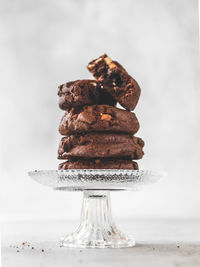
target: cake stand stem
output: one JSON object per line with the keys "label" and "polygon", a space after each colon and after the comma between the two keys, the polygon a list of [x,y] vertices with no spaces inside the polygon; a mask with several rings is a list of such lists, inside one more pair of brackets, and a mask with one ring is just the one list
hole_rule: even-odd
{"label": "cake stand stem", "polygon": [[68,235],[62,239],[61,244],[63,246],[69,247],[86,248],[111,248],[130,247],[135,245],[135,242],[127,236],[120,232],[116,227],[114,223],[112,218],[110,198],[110,191],[89,191],[84,191],[80,224],[77,230],[72,234]]}

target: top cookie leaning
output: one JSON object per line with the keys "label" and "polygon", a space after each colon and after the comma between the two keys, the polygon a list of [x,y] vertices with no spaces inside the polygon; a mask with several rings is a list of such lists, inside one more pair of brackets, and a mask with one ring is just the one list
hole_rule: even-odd
{"label": "top cookie leaning", "polygon": [[141,90],[138,84],[127,72],[118,62],[114,61],[109,57],[105,54],[90,62],[87,67],[90,72],[92,73],[96,80],[100,82],[106,92],[110,94],[122,106],[129,111],[134,109],[139,99]]}

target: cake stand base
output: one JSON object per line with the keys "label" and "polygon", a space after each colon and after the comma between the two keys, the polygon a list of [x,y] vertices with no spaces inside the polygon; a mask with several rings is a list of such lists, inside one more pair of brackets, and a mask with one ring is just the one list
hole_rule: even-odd
{"label": "cake stand base", "polygon": [[128,190],[135,191],[140,189],[145,185],[149,185],[156,182],[166,174],[147,170],[121,170],[103,169],[97,170],[89,169],[81,170],[45,170],[29,172],[30,177],[40,184],[51,187],[55,190],[80,192],[80,191],[84,193],[82,208],[81,221],[77,230],[73,233],[64,237],[61,242],[61,246],[79,248],[116,248],[131,247],[135,245],[135,241],[117,229],[112,218],[110,199],[110,191],[117,191]]}
{"label": "cake stand base", "polygon": [[89,190],[84,192],[80,224],[78,228],[75,232],[64,237],[61,241],[61,246],[79,248],[116,248],[131,247],[135,245],[135,241],[121,232],[116,227],[112,217],[110,199],[110,191],[97,191]]}

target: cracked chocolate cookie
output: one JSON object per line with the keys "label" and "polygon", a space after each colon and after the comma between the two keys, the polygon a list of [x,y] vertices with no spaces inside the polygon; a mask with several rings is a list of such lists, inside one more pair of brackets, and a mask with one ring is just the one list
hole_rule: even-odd
{"label": "cracked chocolate cookie", "polygon": [[140,95],[140,88],[138,84],[127,72],[118,62],[113,60],[105,54],[90,62],[87,67],[88,69],[99,82],[101,82],[104,89],[113,96],[114,99],[119,102],[122,106],[128,110],[133,110],[138,102]]}
{"label": "cracked chocolate cookie", "polygon": [[73,108],[65,113],[61,120],[59,128],[59,132],[63,135],[67,135],[77,133],[98,131],[100,132],[104,131],[119,132],[134,134],[138,131],[139,127],[139,123],[135,114],[131,112],[114,107],[106,105],[93,105],[91,106],[86,106],[78,108]]}
{"label": "cracked chocolate cookie", "polygon": [[103,132],[101,133],[96,133],[91,133],[76,135],[72,135],[64,137],[61,140],[58,151],[58,159],[67,159],[75,157],[88,158],[121,158],[138,159],[142,158],[144,153],[142,149],[144,145],[144,141],[140,138],[138,138],[128,134],[108,133]]}
{"label": "cracked chocolate cookie", "polygon": [[113,159],[77,159],[69,160],[60,164],[59,163],[58,169],[62,170],[71,169],[123,169],[138,170],[138,164],[135,162],[131,160],[125,159],[117,159],[111,158]]}
{"label": "cracked chocolate cookie", "polygon": [[103,103],[105,104],[114,105],[117,103],[114,99],[106,90],[102,90],[101,87],[100,83],[95,80],[77,80],[75,81],[71,81],[59,86],[58,89],[59,103],[59,107],[63,110],[65,110],[69,108],[74,107],[86,105],[99,104]]}

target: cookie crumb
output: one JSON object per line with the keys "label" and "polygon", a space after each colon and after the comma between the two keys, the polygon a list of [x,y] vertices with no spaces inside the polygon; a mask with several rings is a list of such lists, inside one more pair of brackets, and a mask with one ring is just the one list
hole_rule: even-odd
{"label": "cookie crumb", "polygon": [[44,249],[40,250],[43,252],[44,252]]}

